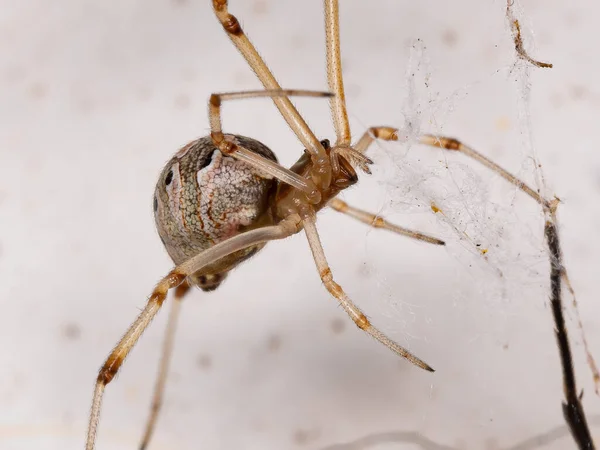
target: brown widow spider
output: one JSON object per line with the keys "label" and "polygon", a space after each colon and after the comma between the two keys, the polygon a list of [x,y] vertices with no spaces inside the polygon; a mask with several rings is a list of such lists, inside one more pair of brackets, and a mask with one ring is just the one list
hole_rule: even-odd
{"label": "brown widow spider", "polygon": [[[99,372],[94,392],[86,444],[86,450],[94,449],[104,389],[116,375],[124,360],[162,306],[170,289],[175,289],[173,308],[169,321],[150,415],[140,448],[147,448],[159,412],[181,299],[192,285],[207,291],[216,289],[234,267],[255,254],[269,241],[283,239],[304,230],[322,282],[358,327],[399,355],[422,369],[434,371],[429,365],[389,338],[374,326],[334,280],[321,244],[316,225],[316,213],[327,206],[374,227],[385,229],[434,244],[443,245],[441,240],[391,224],[376,215],[354,208],[336,198],[337,194],[358,182],[357,168],[368,174],[371,161],[365,154],[373,140],[399,141],[398,130],[387,126],[370,127],[353,145],[346,108],[340,53],[338,0],[324,0],[328,85],[331,92],[282,89],[260,55],[244,33],[237,19],[228,12],[228,0],[212,0],[214,11],[227,34],[264,86],[265,90],[214,94],[210,96],[209,107],[211,134],[190,143],[179,150],[163,169],[156,187],[153,204],[157,228],[163,244],[176,265],[155,287],[144,308],[108,357]],[[269,96],[306,150],[290,170],[279,165],[273,152],[256,140],[222,132],[220,107],[223,101]],[[288,98],[292,96],[329,97],[336,138],[334,145],[316,137]],[[460,152],[480,162],[529,195],[547,210],[556,208],[528,186],[474,150],[451,138],[423,134],[417,141],[421,144]]]}

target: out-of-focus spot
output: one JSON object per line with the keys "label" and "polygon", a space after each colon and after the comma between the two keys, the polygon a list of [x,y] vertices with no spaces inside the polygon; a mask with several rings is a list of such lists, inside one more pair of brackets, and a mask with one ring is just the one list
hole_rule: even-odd
{"label": "out-of-focus spot", "polygon": [[564,105],[564,101],[560,93],[551,93],[549,97],[551,105],[556,108],[560,108]]}
{"label": "out-of-focus spot", "polygon": [[252,9],[255,14],[260,15],[268,13],[269,6],[267,1],[265,0],[255,0],[253,4],[253,8]]}
{"label": "out-of-focus spot", "polygon": [[191,104],[191,100],[189,96],[185,94],[180,94],[175,97],[174,101],[174,105],[176,109],[184,110],[189,108]]}
{"label": "out-of-focus spot", "polygon": [[497,118],[495,122],[495,128],[499,131],[508,131],[511,127],[511,123],[509,118],[505,116],[504,116]]}
{"label": "out-of-focus spot", "polygon": [[369,278],[371,276],[373,269],[371,265],[367,262],[361,262],[363,263],[359,264],[358,269],[357,271],[359,275],[365,278]]}
{"label": "out-of-focus spot", "polygon": [[137,385],[133,386],[134,385],[130,385],[126,387],[125,392],[125,398],[127,402],[131,404],[135,404],[138,400],[140,397],[140,393],[139,388]]}
{"label": "out-of-focus spot", "polygon": [[290,47],[294,50],[298,50],[303,48],[306,47],[306,39],[304,35],[300,34],[295,34],[290,37],[289,41],[290,43]]}
{"label": "out-of-focus spot", "polygon": [[458,34],[455,30],[451,29],[446,29],[442,34],[441,39],[442,37],[442,42],[449,47],[454,47],[458,41]]}
{"label": "out-of-focus spot", "polygon": [[43,98],[47,95],[48,91],[48,86],[41,82],[37,82],[30,85],[28,90],[29,92],[30,97],[35,100],[39,100]]}
{"label": "out-of-focus spot", "polygon": [[563,14],[565,25],[569,28],[573,28],[577,27],[580,23],[581,22],[581,18],[579,13],[575,11],[568,11]]}
{"label": "out-of-focus spot", "polygon": [[278,351],[281,347],[282,343],[282,339],[280,335],[276,334],[272,334],[274,335],[269,336],[267,342],[267,347],[268,351],[274,353]]}
{"label": "out-of-focus spot", "polygon": [[298,429],[293,433],[292,438],[293,442],[298,445],[306,445],[312,443],[318,439],[321,433],[321,431],[317,429],[310,430],[306,429]]}
{"label": "out-of-focus spot", "polygon": [[330,323],[330,327],[333,333],[337,335],[338,335],[344,332],[346,327],[347,321],[348,320],[344,320],[341,318],[334,318]]}
{"label": "out-of-focus spot", "polygon": [[199,368],[205,371],[209,370],[212,366],[213,362],[211,356],[207,354],[200,354],[197,358],[197,364]]}
{"label": "out-of-focus spot", "polygon": [[151,99],[152,95],[152,90],[149,88],[145,86],[140,86],[137,90],[135,95],[137,100],[141,102],[145,102]]}
{"label": "out-of-focus spot", "polygon": [[26,71],[23,67],[19,66],[9,66],[4,71],[3,77],[6,82],[13,83],[19,82],[26,78]]}
{"label": "out-of-focus spot", "polygon": [[78,340],[81,336],[81,329],[79,325],[71,322],[66,324],[62,327],[62,334],[65,339],[72,341]]}
{"label": "out-of-focus spot", "polygon": [[585,86],[577,85],[573,85],[569,87],[569,89],[570,97],[574,100],[578,101],[584,99],[589,96],[589,92],[587,88]]}
{"label": "out-of-focus spot", "polygon": [[75,107],[78,112],[81,113],[89,113],[93,111],[95,109],[96,105],[94,100],[88,97],[81,97],[75,100]]}
{"label": "out-of-focus spot", "polygon": [[188,81],[191,82],[196,81],[198,77],[198,73],[197,72],[194,68],[190,67],[184,67],[181,72],[181,76],[184,81]]}

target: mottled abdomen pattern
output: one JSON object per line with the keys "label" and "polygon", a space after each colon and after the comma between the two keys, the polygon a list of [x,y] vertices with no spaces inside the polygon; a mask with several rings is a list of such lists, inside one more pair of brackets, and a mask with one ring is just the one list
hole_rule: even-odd
{"label": "mottled abdomen pattern", "polygon": [[[166,164],[157,183],[154,198],[154,212],[157,229],[167,251],[175,263],[179,264],[212,246],[242,231],[271,223],[272,217],[268,205],[269,197],[274,194],[276,181],[246,164],[229,156],[224,156],[214,145],[210,137],[203,137],[185,146]],[[262,245],[238,253],[219,264],[212,264],[207,277],[223,273],[258,251]],[[225,135],[239,145],[276,162],[276,157],[266,146],[255,140],[240,136]],[[202,285],[202,280],[199,273],[196,281]]]}

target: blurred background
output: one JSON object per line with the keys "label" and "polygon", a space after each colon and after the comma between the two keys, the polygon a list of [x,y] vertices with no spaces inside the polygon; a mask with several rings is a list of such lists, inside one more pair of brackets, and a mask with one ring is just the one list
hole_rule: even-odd
{"label": "blurred background", "polygon": [[[543,242],[543,217],[535,204],[494,175],[457,156],[417,146],[374,145],[375,173],[343,196],[347,202],[448,241],[444,249],[368,228],[329,210],[319,215],[320,234],[336,279],[379,326],[438,370],[432,375],[413,367],[359,332],[322,287],[303,234],[272,244],[236,270],[215,293],[193,292],[184,302],[164,405],[150,449],[560,449],[575,448],[561,417],[562,381],[548,301],[548,262]],[[0,0],[0,449],[82,449],[96,371],[171,264],[154,229],[151,199],[162,166],[180,146],[208,132],[207,101],[211,93],[261,87],[219,26],[208,0],[87,1]],[[343,0],[340,5],[343,60],[349,110],[355,138],[371,125],[393,125],[413,133],[429,131],[457,136],[533,184],[535,178],[529,143],[536,149],[547,180],[547,194],[562,198],[559,214],[565,256],[592,352],[600,358],[600,309],[595,281],[599,271],[600,165],[595,136],[600,113],[597,4],[584,0],[570,2],[527,0],[517,5],[526,47],[533,57],[555,64],[552,70],[526,69],[517,64],[502,1]],[[230,8],[285,88],[326,89],[321,1],[231,0]],[[167,313],[166,307],[134,350],[117,379],[107,387],[97,445],[99,449],[136,449],[148,413]],[[268,99],[225,104],[224,130],[260,139],[290,166],[303,150]],[[600,398],[595,393],[573,312],[568,314],[579,384],[595,437],[600,440]],[[334,138],[326,101],[300,98],[296,103],[320,138]],[[434,201],[442,214],[430,210]]]}

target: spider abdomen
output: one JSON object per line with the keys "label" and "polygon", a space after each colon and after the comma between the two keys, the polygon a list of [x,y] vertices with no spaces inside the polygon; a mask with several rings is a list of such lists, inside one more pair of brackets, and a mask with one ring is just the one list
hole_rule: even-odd
{"label": "spider abdomen", "polygon": [[[156,185],[153,208],[158,232],[165,247],[175,264],[179,264],[212,246],[229,238],[241,231],[272,223],[269,207],[269,197],[274,194],[276,181],[243,162],[222,154],[214,145],[210,137],[203,137],[188,144],[178,151],[165,166]],[[196,282],[202,287],[209,288],[216,277],[221,281],[226,272],[258,251],[263,246],[256,246],[236,253],[213,264],[194,277]],[[258,141],[240,136],[229,136],[242,146],[271,160],[278,161],[272,151]]]}

